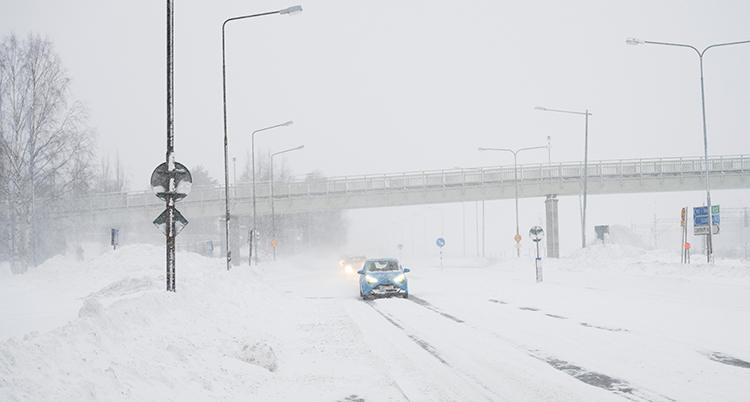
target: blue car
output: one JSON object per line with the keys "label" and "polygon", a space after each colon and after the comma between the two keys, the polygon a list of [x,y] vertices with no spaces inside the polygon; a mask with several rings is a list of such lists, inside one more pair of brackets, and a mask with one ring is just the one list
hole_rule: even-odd
{"label": "blue car", "polygon": [[397,296],[408,298],[408,282],[405,274],[411,271],[407,268],[403,268],[398,260],[394,258],[382,258],[380,259],[370,259],[365,261],[363,268],[356,273],[361,274],[359,279],[360,291],[360,296],[364,299],[370,299],[374,297]]}

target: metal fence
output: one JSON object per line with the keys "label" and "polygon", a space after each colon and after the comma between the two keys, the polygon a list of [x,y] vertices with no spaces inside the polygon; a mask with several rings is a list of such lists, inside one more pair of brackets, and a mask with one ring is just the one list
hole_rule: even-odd
{"label": "metal fence", "polygon": [[[581,161],[549,164],[520,165],[517,170],[512,166],[482,167],[478,168],[352,176],[273,182],[273,198],[314,197],[348,194],[376,193],[490,185],[522,183],[553,183],[563,181],[582,181],[584,176],[584,165]],[[645,177],[698,177],[705,174],[706,163],[702,157],[689,158],[663,158],[588,162],[587,169],[588,180],[620,180]],[[79,212],[85,211],[94,212],[105,210],[150,208],[164,204],[150,191],[103,194],[81,198],[70,204]],[[750,155],[712,157],[708,159],[709,175],[716,176],[726,174],[741,175],[750,174]],[[224,202],[224,186],[213,187],[194,187],[181,204],[208,203]],[[230,187],[230,195],[235,202],[252,198],[252,183],[241,183]],[[271,194],[271,182],[256,182],[256,199],[269,199]]]}

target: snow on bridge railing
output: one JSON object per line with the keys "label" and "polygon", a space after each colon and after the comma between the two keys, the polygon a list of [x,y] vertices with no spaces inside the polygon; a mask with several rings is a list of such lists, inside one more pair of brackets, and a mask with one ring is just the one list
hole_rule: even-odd
{"label": "snow on bridge railing", "polygon": [[[528,165],[519,165],[517,173],[513,166],[498,166],[443,170],[335,177],[316,179],[303,179],[274,182],[274,198],[307,197],[392,191],[412,191],[420,189],[428,189],[505,184],[513,184],[517,176],[519,183],[581,180],[584,176],[584,164],[580,162],[560,162]],[[666,158],[596,161],[588,163],[588,180],[598,180],[652,176],[700,175],[704,173],[705,160],[701,157],[686,158]],[[149,208],[164,204],[150,191],[101,194],[77,199],[75,210],[82,211]],[[750,174],[750,156],[746,155],[710,157],[708,163],[710,173],[716,174],[725,172]],[[194,187],[189,195],[179,204],[213,203],[225,200],[223,186],[211,187]],[[230,197],[236,201],[246,201],[252,198],[252,183],[240,183],[230,187]],[[256,182],[257,200],[270,198],[270,182]]]}

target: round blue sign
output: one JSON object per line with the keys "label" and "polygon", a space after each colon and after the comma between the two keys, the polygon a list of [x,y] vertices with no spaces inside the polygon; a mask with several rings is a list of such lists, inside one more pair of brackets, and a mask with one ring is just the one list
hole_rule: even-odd
{"label": "round blue sign", "polygon": [[438,238],[436,242],[437,246],[439,247],[443,247],[445,244],[445,240],[442,238]]}

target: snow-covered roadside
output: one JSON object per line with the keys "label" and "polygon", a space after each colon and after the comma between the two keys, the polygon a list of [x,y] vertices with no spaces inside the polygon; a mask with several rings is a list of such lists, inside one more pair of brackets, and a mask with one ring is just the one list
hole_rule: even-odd
{"label": "snow-covered roadside", "polygon": [[[359,329],[323,300],[309,300],[289,297],[259,282],[257,274],[248,269],[225,270],[222,261],[191,254],[178,254],[177,293],[164,292],[163,248],[131,245],[83,264],[49,261],[34,272],[2,280],[2,286],[12,289],[24,284],[24,290],[44,292],[54,288],[66,288],[83,305],[70,322],[49,331],[32,332],[0,342],[0,400],[45,400],[68,401],[93,400],[206,400],[311,400],[332,401],[352,396],[383,395],[383,385],[392,382],[385,371],[372,364],[378,360],[360,345]],[[36,307],[4,299],[5,308],[23,313]],[[41,306],[46,313],[70,315],[71,305],[58,304],[55,312],[51,306]],[[394,400],[403,400],[396,388],[390,388]],[[359,380],[363,375],[375,381],[363,383]]]}
{"label": "snow-covered roadside", "polygon": [[[715,265],[674,263],[674,255],[613,245],[592,247],[567,258],[544,260],[544,283],[535,283],[532,259],[444,261],[445,265],[408,260],[411,299],[377,300],[366,304],[357,297],[357,275],[346,275],[334,260],[299,258],[226,271],[224,261],[187,253],[177,254],[177,293],[164,292],[164,248],[140,245],[124,247],[83,263],[56,258],[23,275],[0,277],[0,333],[5,334],[0,340],[0,400],[108,400],[411,401],[499,399],[554,401],[572,397],[581,400],[704,400],[708,397],[741,402],[750,392],[750,383],[739,380],[748,374],[750,323],[750,268],[746,262],[718,261]],[[583,380],[593,376],[605,384],[593,386]]]}

